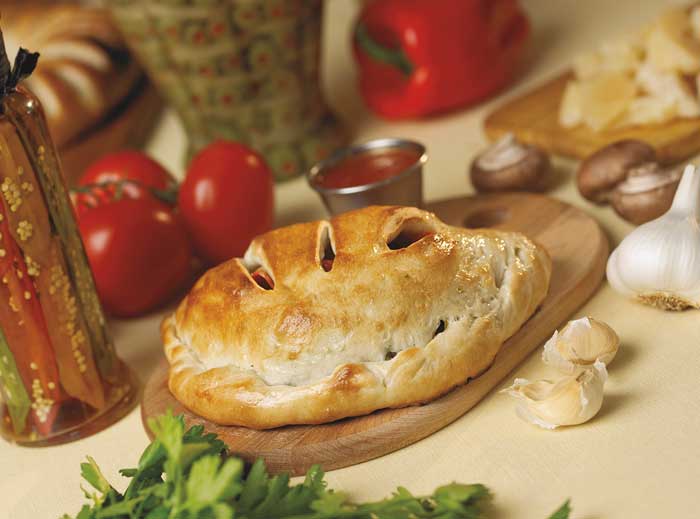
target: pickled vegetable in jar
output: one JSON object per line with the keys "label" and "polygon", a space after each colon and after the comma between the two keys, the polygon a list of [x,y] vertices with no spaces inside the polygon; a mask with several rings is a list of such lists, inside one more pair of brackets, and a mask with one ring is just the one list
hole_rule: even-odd
{"label": "pickled vegetable in jar", "polygon": [[133,407],[137,387],[130,372],[117,356],[106,330],[106,325],[55,152],[41,107],[35,96],[17,84],[36,67],[38,56],[21,48],[12,67],[9,62],[0,31],[0,433],[7,439],[21,444],[44,445],[73,440],[100,430],[123,416]]}

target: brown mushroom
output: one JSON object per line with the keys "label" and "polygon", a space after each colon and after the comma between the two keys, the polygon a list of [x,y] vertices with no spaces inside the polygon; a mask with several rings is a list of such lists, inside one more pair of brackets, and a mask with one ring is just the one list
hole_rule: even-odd
{"label": "brown mushroom", "polygon": [[633,167],[656,160],[656,153],[653,147],[642,141],[629,139],[615,142],[598,150],[581,162],[577,172],[577,183],[579,191],[583,197],[597,203],[604,203],[609,200],[613,190],[618,184],[624,181],[629,170]]}
{"label": "brown mushroom", "polygon": [[534,146],[518,142],[513,135],[509,133],[497,141],[473,160],[470,170],[471,183],[478,192],[513,191],[543,191],[546,187],[549,180],[551,169],[549,157],[545,152]]}
{"label": "brown mushroom", "polygon": [[682,170],[678,168],[667,170],[662,169],[656,162],[650,162],[636,167],[629,170],[626,180],[619,184],[612,193],[611,203],[616,212],[623,218],[637,225],[654,219],[666,213],[671,205],[680,180]]}

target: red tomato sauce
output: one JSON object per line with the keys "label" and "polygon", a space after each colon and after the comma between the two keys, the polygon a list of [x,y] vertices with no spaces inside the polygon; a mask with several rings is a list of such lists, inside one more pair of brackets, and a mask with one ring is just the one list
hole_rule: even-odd
{"label": "red tomato sauce", "polygon": [[314,182],[319,186],[325,188],[340,188],[364,185],[377,182],[399,174],[415,164],[420,158],[420,153],[414,150],[399,148],[385,148],[383,149],[372,150],[347,157],[331,167],[315,178]]}

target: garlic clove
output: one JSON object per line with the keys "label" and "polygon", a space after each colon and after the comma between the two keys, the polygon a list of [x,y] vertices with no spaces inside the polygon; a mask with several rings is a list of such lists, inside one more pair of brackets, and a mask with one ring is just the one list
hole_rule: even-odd
{"label": "garlic clove", "polygon": [[610,255],[606,270],[608,281],[615,290],[641,302],[667,310],[680,310],[690,307],[700,308],[700,171],[693,165],[687,165],[684,171],[671,207],[664,215],[633,230]]}
{"label": "garlic clove", "polygon": [[502,391],[516,398],[519,402],[516,412],[520,418],[528,422],[546,429],[554,429],[561,426],[569,426],[583,423],[594,417],[602,406],[604,385],[607,379],[607,371],[604,363],[596,362],[593,367],[587,368],[575,375],[565,377],[556,382],[545,380],[531,382],[525,379],[516,379],[512,386]]}
{"label": "garlic clove", "polygon": [[613,329],[605,323],[589,317],[585,317],[580,319],[571,321],[559,332],[555,331],[552,337],[545,343],[542,358],[544,363],[554,367],[563,373],[574,374],[581,370],[593,366],[597,360],[607,365],[614,359],[619,347],[619,338]]}

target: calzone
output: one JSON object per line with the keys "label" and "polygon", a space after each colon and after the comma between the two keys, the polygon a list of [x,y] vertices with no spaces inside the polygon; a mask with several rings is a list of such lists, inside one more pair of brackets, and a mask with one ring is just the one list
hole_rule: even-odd
{"label": "calzone", "polygon": [[316,424],[369,413],[378,409],[426,403],[487,370],[503,343],[533,314],[547,293],[552,263],[544,249],[519,233],[458,228],[446,225],[430,213],[415,208],[375,206],[349,212],[326,221],[299,224],[274,230],[255,238],[242,259],[233,259],[207,271],[161,328],[165,351],[169,364],[169,388],[176,398],[192,411],[216,423],[263,429],[292,424]]}

